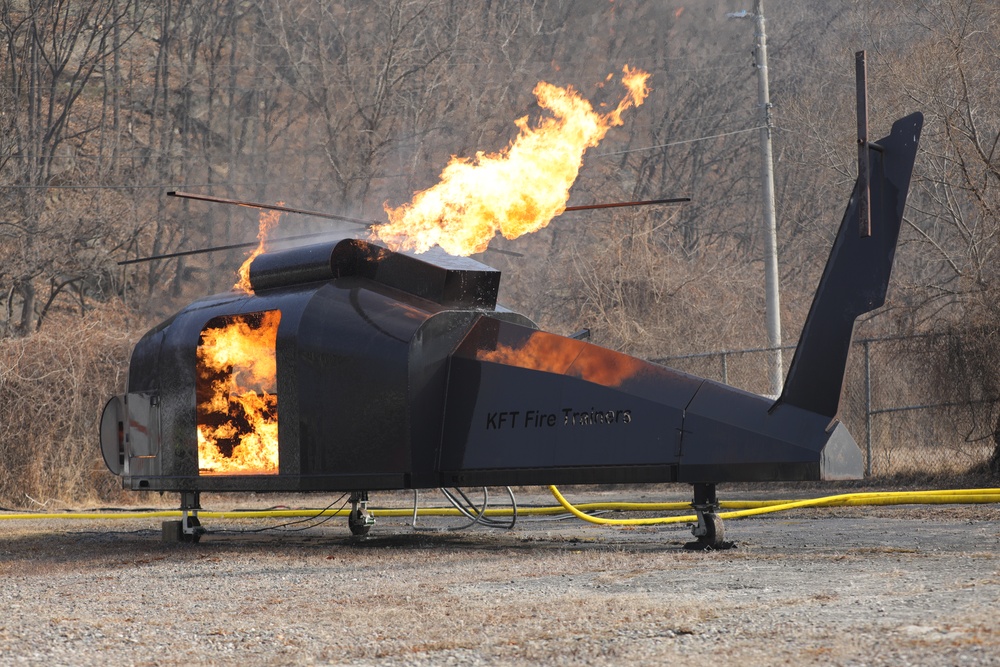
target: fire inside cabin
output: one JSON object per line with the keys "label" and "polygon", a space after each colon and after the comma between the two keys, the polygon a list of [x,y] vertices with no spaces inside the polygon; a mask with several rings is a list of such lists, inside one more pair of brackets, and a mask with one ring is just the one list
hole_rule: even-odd
{"label": "fire inside cabin", "polygon": [[198,367],[196,389],[197,403],[198,465],[200,474],[275,474],[279,473],[275,343],[281,315],[278,310],[238,316],[222,316],[210,320],[202,332],[197,350]]}

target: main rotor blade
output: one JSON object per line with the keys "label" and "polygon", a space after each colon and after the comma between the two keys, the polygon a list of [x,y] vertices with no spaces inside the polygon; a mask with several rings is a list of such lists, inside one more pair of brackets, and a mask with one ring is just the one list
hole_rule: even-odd
{"label": "main rotor blade", "polygon": [[[362,225],[368,227],[379,224],[375,221],[365,220],[338,215],[291,207],[217,197],[177,191],[168,191],[168,196],[208,202],[241,206],[251,208],[308,215]],[[127,265],[145,262],[257,246],[259,241],[249,242],[182,251],[141,258],[119,261],[117,265]],[[568,212],[651,205],[684,203],[691,201],[689,197],[660,199],[571,206],[565,208],[563,212]],[[274,243],[320,237],[329,233],[315,233],[286,237],[269,241]],[[510,256],[523,257],[522,253],[496,248],[487,248],[485,252],[493,252]]]}
{"label": "main rotor blade", "polygon": [[217,203],[241,206],[251,208],[284,212],[307,215],[356,224],[368,227],[379,223],[372,220],[364,220],[340,215],[321,212],[285,206],[229,199],[204,195],[174,191],[168,191],[166,196]]}
{"label": "main rotor blade", "polygon": [[[254,247],[258,246],[260,241],[254,241],[182,251],[121,261],[117,262],[118,266],[140,263],[157,260],[174,258],[199,254],[209,253],[227,250]],[[285,237],[276,239],[269,239],[268,243],[280,243],[285,241],[289,241],[328,236],[331,232],[323,232]]]}
{"label": "main rotor blade", "polygon": [[619,202],[573,206],[569,206],[564,209],[565,212],[604,209],[611,208],[628,207],[665,204],[685,203],[691,201],[690,197],[682,197],[680,198],[672,198],[623,202]]}
{"label": "main rotor blade", "polygon": [[[164,259],[170,259],[180,257],[241,248],[256,247],[260,241],[249,242],[182,251],[141,258],[120,261],[116,264],[120,266]],[[330,232],[324,232],[271,239],[267,242],[275,244],[290,241],[329,236]],[[490,252],[517,257],[523,257],[522,253],[496,248],[487,248],[485,252]]]}
{"label": "main rotor blade", "polygon": [[[379,224],[377,221],[365,220],[304,209],[255,202],[243,201],[176,191],[168,191],[168,196],[261,209],[308,215],[368,226]],[[692,201],[688,196],[679,198],[672,198],[571,206],[565,207],[564,212],[569,212],[612,208],[684,203]]]}

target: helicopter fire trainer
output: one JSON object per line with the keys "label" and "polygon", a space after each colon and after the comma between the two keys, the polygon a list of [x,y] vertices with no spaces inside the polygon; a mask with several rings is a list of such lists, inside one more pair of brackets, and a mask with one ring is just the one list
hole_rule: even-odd
{"label": "helicopter fire trainer", "polygon": [[[715,489],[718,482],[854,479],[863,475],[862,453],[837,415],[854,321],[884,302],[922,122],[920,113],[896,121],[889,135],[865,148],[870,164],[871,234],[858,229],[858,207],[866,188],[856,184],[780,395],[776,401],[609,350],[587,342],[542,331],[525,317],[496,304],[500,272],[475,261],[434,252],[419,256],[391,251],[367,241],[351,238],[262,254],[250,266],[251,293],[230,292],[198,300],[146,334],[133,349],[125,394],[110,399],[101,421],[101,445],[106,464],[130,489],[180,492],[185,515],[178,538],[197,536],[198,494],[203,491],[353,491],[352,530],[366,532],[370,523],[364,511],[368,491],[468,486],[679,482],[692,483],[699,522],[694,534],[709,546],[722,544]],[[227,328],[260,340],[247,355],[212,363],[208,353],[223,344]],[[256,401],[265,426],[253,431],[243,404]]]}

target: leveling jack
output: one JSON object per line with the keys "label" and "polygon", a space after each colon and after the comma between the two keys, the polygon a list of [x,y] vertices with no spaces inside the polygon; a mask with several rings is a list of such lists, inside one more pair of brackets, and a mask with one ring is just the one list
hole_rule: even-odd
{"label": "leveling jack", "polygon": [[163,521],[162,526],[162,540],[168,542],[178,542],[197,543],[206,531],[201,525],[197,515],[200,508],[200,492],[185,491],[180,493],[182,516],[180,520],[172,521]]}
{"label": "leveling jack", "polygon": [[366,535],[375,523],[375,518],[367,511],[367,504],[369,499],[367,491],[355,491],[351,493],[350,501],[352,508],[348,520],[349,528],[353,536],[362,536]]}

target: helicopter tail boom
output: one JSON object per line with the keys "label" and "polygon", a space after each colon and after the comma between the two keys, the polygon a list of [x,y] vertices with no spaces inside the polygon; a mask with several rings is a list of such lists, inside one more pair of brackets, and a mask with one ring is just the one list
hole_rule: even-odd
{"label": "helicopter tail boom", "polygon": [[837,415],[855,320],[861,315],[881,307],[884,303],[923,121],[922,113],[914,113],[895,122],[889,135],[873,145],[869,144],[871,217],[870,236],[864,236],[865,230],[859,228],[859,206],[863,186],[857,182],[850,200],[805,324],[782,391],[772,410],[783,404],[792,405],[831,418]]}

